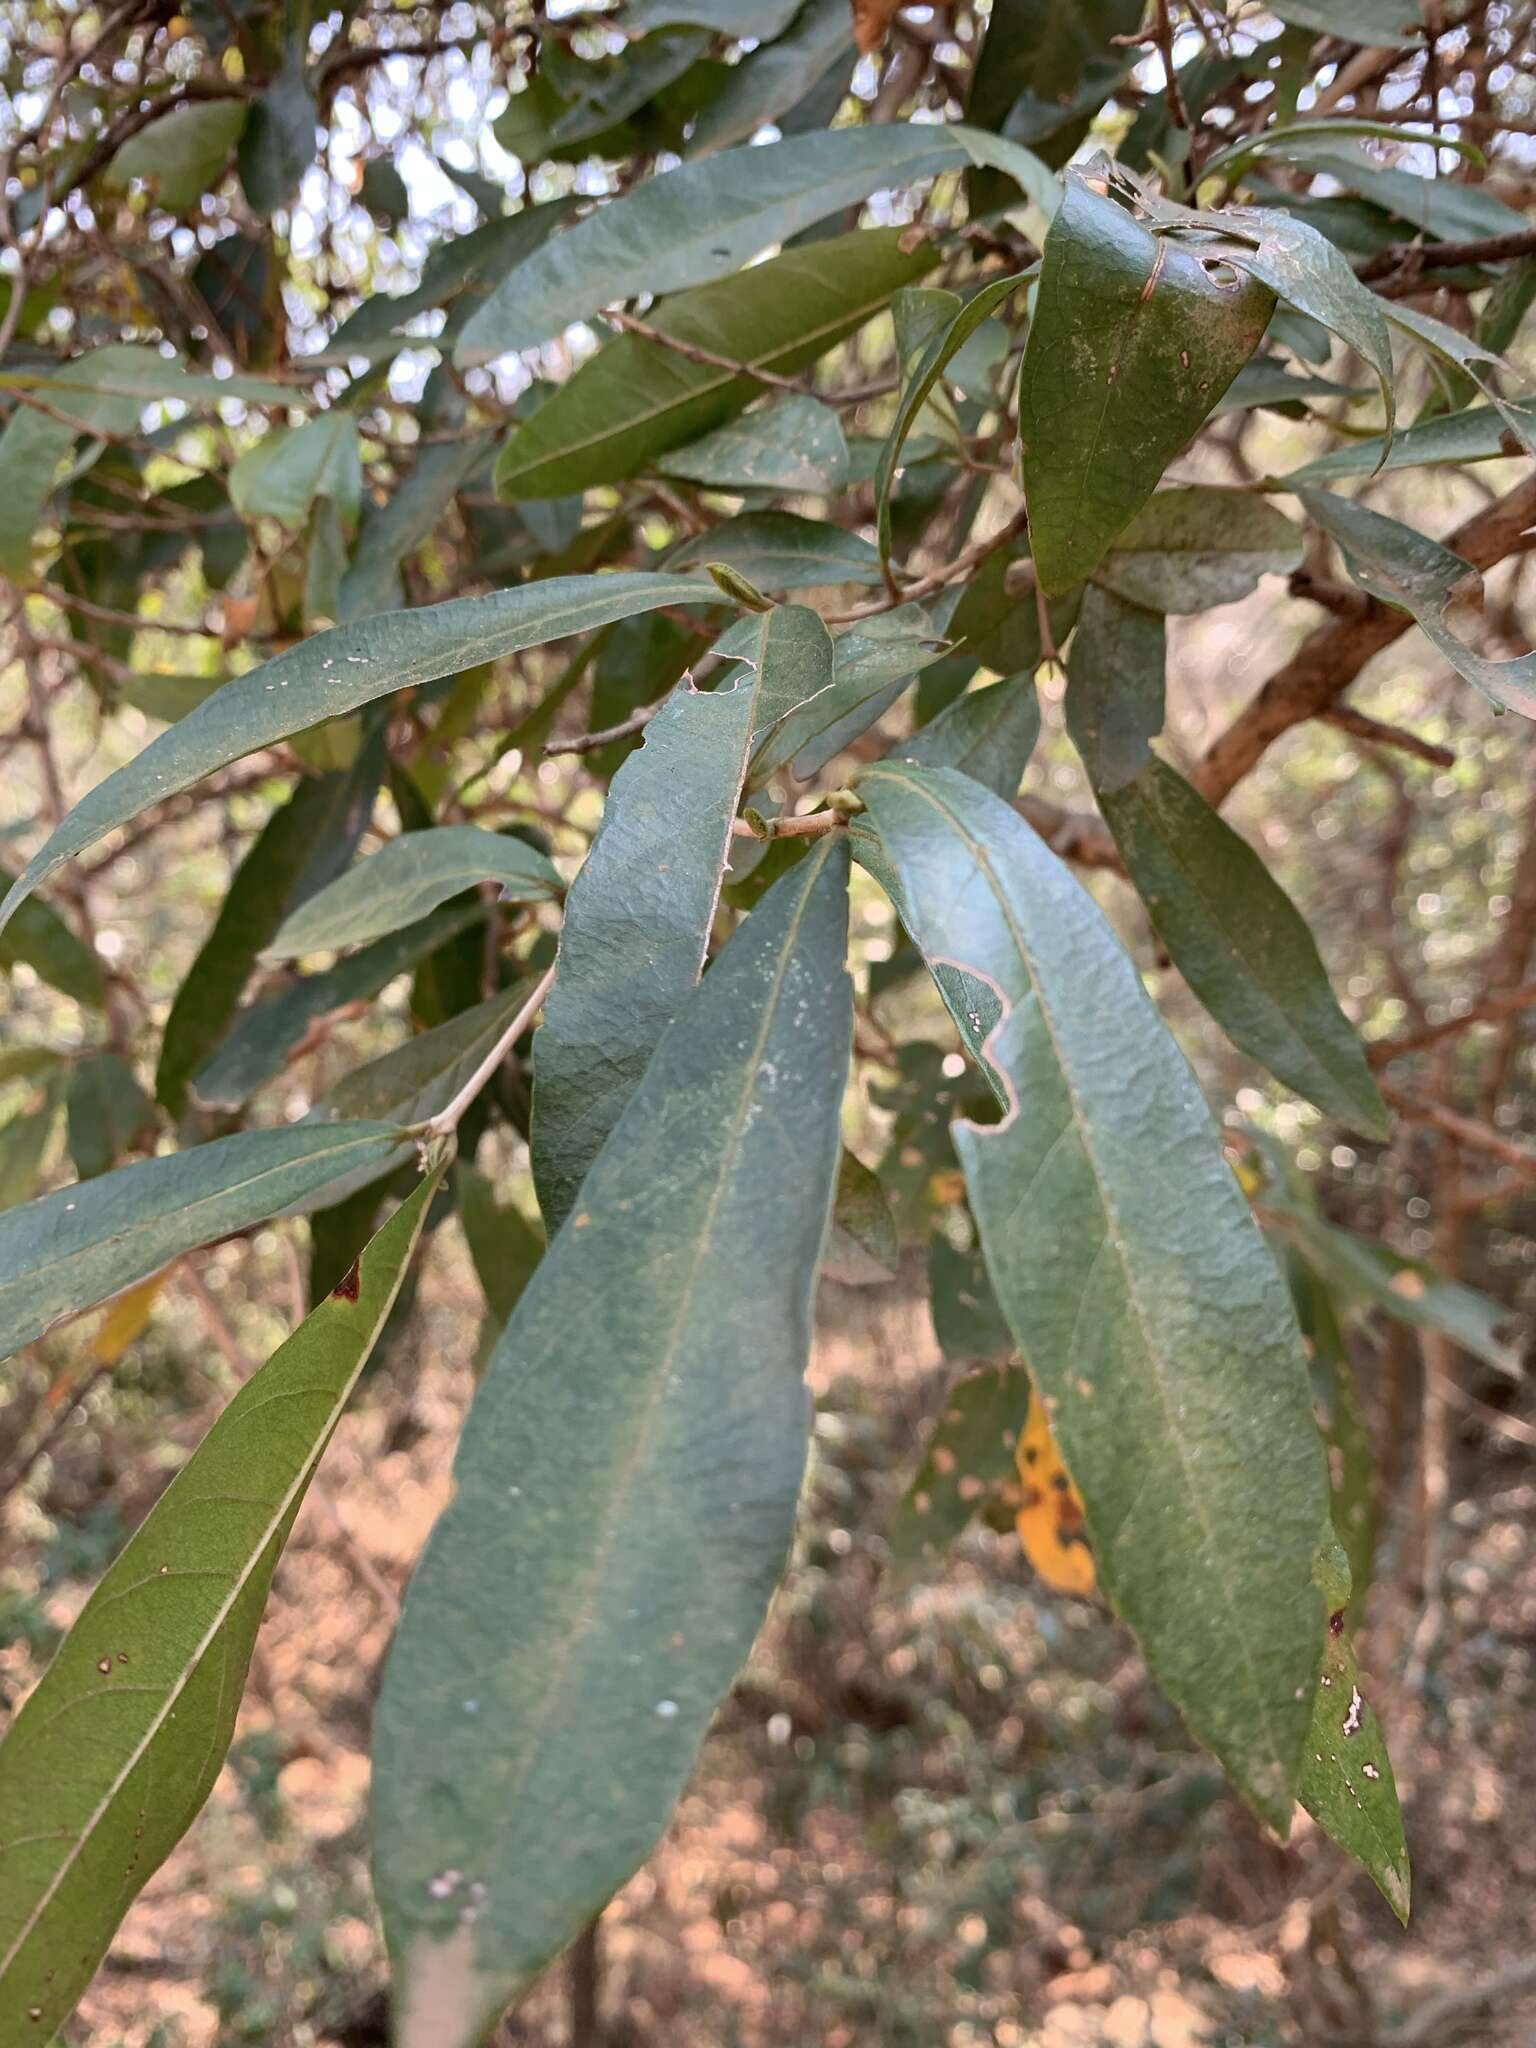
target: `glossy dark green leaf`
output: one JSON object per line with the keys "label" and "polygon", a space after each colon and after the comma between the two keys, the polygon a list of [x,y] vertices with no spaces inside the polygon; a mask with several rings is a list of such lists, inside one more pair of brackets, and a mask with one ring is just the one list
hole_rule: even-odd
{"label": "glossy dark green leaf", "polygon": [[1446,612],[1461,585],[1480,581],[1472,567],[1437,541],[1357,502],[1310,487],[1302,487],[1297,494],[1308,513],[1338,545],[1352,580],[1372,596],[1409,613],[1441,654],[1494,704],[1536,719],[1536,652],[1500,662],[1477,653],[1447,622]]}
{"label": "glossy dark green leaf", "polygon": [[84,1991],[128,1906],[194,1820],[222,1769],[271,1578],[307,1488],[398,1291],[435,1184],[434,1175],[396,1211],[334,1294],[323,1301],[238,1393],[119,1553],[0,1746],[0,1801],[7,1818],[0,1868],[0,2035],[13,2042],[49,2040]]}
{"label": "glossy dark green leaf", "polygon": [[756,511],[726,519],[682,543],[667,557],[667,568],[679,571],[721,562],[765,591],[774,592],[845,583],[877,584],[882,580],[879,559],[873,546],[860,535],[830,523],[782,511]]}
{"label": "glossy dark green leaf", "polygon": [[176,994],[163,1034],[155,1084],[157,1097],[177,1117],[185,1107],[188,1081],[219,1044],[235,1014],[241,993],[264,946],[270,942],[333,817],[338,778],[306,778],[300,782],[288,802],[275,811],[236,869],[215,923]]}
{"label": "glossy dark green leaf", "polygon": [[80,1182],[106,1173],[134,1150],[151,1145],[157,1128],[155,1104],[140,1086],[131,1066],[118,1054],[108,1051],[87,1054],[74,1062],[70,1070],[66,1105],[68,1149]]}
{"label": "glossy dark green leaf", "polygon": [[[1287,489],[1297,485],[1325,485],[1352,478],[1366,478],[1381,471],[1416,466],[1456,465],[1521,455],[1521,442],[1502,410],[1487,404],[1429,418],[1397,433],[1389,449],[1381,436],[1344,445],[1287,473],[1282,481]],[[1536,436],[1536,401],[1507,408],[1525,421],[1527,434]]]}
{"label": "glossy dark green leaf", "polygon": [[0,1338],[8,1356],[65,1316],[85,1309],[142,1279],[179,1254],[269,1219],[366,1160],[387,1157],[400,1140],[397,1130],[381,1125],[337,1124],[322,1128],[299,1125],[239,1134],[122,1167],[85,1183],[64,1188],[0,1217]]}
{"label": "glossy dark green leaf", "polygon": [[468,825],[434,827],[402,834],[315,893],[286,918],[261,955],[267,961],[292,960],[311,953],[362,946],[422,917],[475,883],[492,880],[501,884],[505,898],[524,901],[552,898],[561,892],[560,878],[546,858],[520,839]]}
{"label": "glossy dark green leaf", "polygon": [[924,123],[840,129],[763,147],[734,150],[664,172],[597,208],[511,271],[463,328],[454,356],[462,367],[555,339],[573,322],[589,320],[604,306],[648,294],[660,296],[730,277],[768,246],[788,241],[806,227],[863,200],[874,190],[904,185],[967,160],[946,129]]}
{"label": "glossy dark green leaf", "polygon": [[1086,589],[1068,657],[1065,712],[1068,731],[1096,790],[1103,794],[1123,787],[1144,770],[1151,757],[1149,742],[1161,733],[1165,719],[1166,625],[1162,615],[1127,601],[1095,582]]}
{"label": "glossy dark green leaf", "polygon": [[945,1407],[930,1433],[923,1460],[899,1504],[887,1535],[891,1567],[900,1581],[937,1560],[989,1501],[999,1501],[1017,1486],[1015,1448],[1029,1411],[1032,1390],[1028,1370],[1020,1363],[990,1363],[959,1378],[948,1392]]}
{"label": "glossy dark green leaf", "polygon": [[1017,793],[1040,733],[1040,699],[1031,675],[1014,676],[963,695],[894,750],[899,758],[919,766],[955,768],[973,778],[1009,802]]}
{"label": "glossy dark green leaf", "polygon": [[1151,1671],[1255,1808],[1283,1832],[1289,1823],[1324,1625],[1310,1570],[1327,1529],[1328,1493],[1295,1319],[1279,1274],[1240,1194],[1195,1081],[1109,927],[1082,887],[1008,806],[954,770],[875,766],[859,783],[869,810],[855,823],[856,845],[871,833],[897,877],[902,917],[929,959],[963,1034],[974,1042],[985,1016],[974,989],[999,1017],[979,1051],[1007,1108],[999,1125],[958,1124],[954,1132],[992,1280],[1082,1495],[1102,1585],[1143,1642]]}
{"label": "glossy dark green leaf", "polygon": [[1319,1576],[1330,1618],[1298,1795],[1301,1803],[1331,1838],[1366,1869],[1403,1926],[1409,1918],[1411,1871],[1391,1761],[1381,1728],[1360,1687],[1357,1660],[1345,1628],[1348,1575],[1340,1554],[1338,1561],[1320,1560]]}
{"label": "glossy dark green leaf", "polygon": [[1385,1138],[1390,1122],[1356,1032],[1337,1004],[1310,929],[1257,854],[1183,778],[1155,756],[1131,782],[1100,794],[1100,804],[1128,872],[1168,953],[1197,997],[1234,1044],[1345,1127]]}
{"label": "glossy dark green leaf", "polygon": [[790,26],[741,60],[720,92],[701,112],[692,136],[691,153],[696,156],[749,140],[756,130],[790,112],[830,73],[851,71],[855,51],[852,17],[843,0],[804,0]]}
{"label": "glossy dark green leaf", "polygon": [[191,1092],[206,1109],[240,1109],[260,1088],[280,1076],[293,1053],[318,1021],[351,1004],[370,1000],[398,975],[417,967],[483,921],[486,906],[476,897],[451,902],[319,972],[300,976],[241,1011],[220,1046],[191,1078]]}
{"label": "glossy dark green leaf", "polygon": [[1171,458],[1188,442],[1257,346],[1272,311],[1271,293],[1259,285],[1213,277],[1197,257],[1167,237],[1155,237],[1122,206],[1073,174],[1046,242],[1036,304],[1019,380],[1019,419],[1024,483],[1040,585],[1051,595],[1090,575],[1112,542],[1146,502]]}
{"label": "glossy dark green leaf", "polygon": [[[751,376],[688,359],[647,338],[621,333],[577,369],[507,441],[497,464],[496,489],[506,499],[541,498],[621,480],[655,466],[659,458],[740,414],[763,387]],[[935,257],[927,246],[904,253],[900,229],[867,230],[795,248],[722,281],[680,294],[648,315],[648,324],[666,334],[737,362],[783,374],[804,369],[885,306],[894,290],[924,273]]]}
{"label": "glossy dark green leaf", "polygon": [[567,900],[558,978],[533,1047],[534,1096],[532,1164],[542,1212],[551,1235],[569,1213],[585,1175],[643,1077],[659,1039],[697,983],[703,968],[753,737],[830,680],[831,641],[816,615],[800,607],[781,607],[742,622],[720,643],[744,663],[733,686],[702,694],[684,684],[648,724],[643,746],[622,765],[612,784],[603,823]]}
{"label": "glossy dark green leaf", "polygon": [[894,1216],[877,1175],[845,1147],[839,1162],[832,1215],[821,1263],[821,1272],[845,1286],[863,1286],[887,1283],[896,1277],[900,1251]]}
{"label": "glossy dark green leaf", "polygon": [[413,1580],[376,1713],[373,1792],[375,1886],[395,1967],[399,2048],[469,2048],[648,1855],[684,1782],[709,1719],[756,1634],[788,1550],[809,1430],[805,1386],[812,1284],[831,1199],[852,1018],[844,973],[846,850],[825,841],[764,898],[674,1021],[507,1326],[466,1423],[455,1468],[455,1492]]}
{"label": "glossy dark green leaf", "polygon": [[[10,970],[19,964],[27,966],[40,980],[88,1008],[99,1009],[105,1005],[105,988],[101,966],[94,952],[78,939],[51,905],[34,896],[22,902],[10,922],[0,929],[0,967]],[[15,877],[10,869],[0,865],[0,880],[13,885]]]}
{"label": "glossy dark green leaf", "polygon": [[1295,524],[1264,499],[1252,493],[1209,486],[1187,486],[1157,492],[1116,540],[1093,574],[1095,582],[1130,603],[1160,613],[1193,613],[1236,601],[1251,593],[1265,574],[1288,574],[1301,565],[1303,536]]}
{"label": "glossy dark green leaf", "polygon": [[698,580],[624,571],[551,579],[405,612],[377,615],[314,637],[226,684],[75,806],[0,905],[0,922],[52,871],[150,804],[161,801],[243,755],[327,719],[340,717],[402,689],[431,682],[508,654],[657,608],[681,604],[719,605],[719,592]]}
{"label": "glossy dark green leaf", "polygon": [[991,281],[942,321],[909,368],[899,398],[896,415],[881,452],[875,476],[877,541],[880,560],[888,563],[892,547],[890,495],[905,442],[944,370],[990,314],[1024,281],[1022,275]]}
{"label": "glossy dark green leaf", "polygon": [[843,489],[849,474],[849,452],[837,412],[812,397],[790,394],[744,414],[741,418],[657,459],[657,467],[667,475],[718,489],[831,494]]}

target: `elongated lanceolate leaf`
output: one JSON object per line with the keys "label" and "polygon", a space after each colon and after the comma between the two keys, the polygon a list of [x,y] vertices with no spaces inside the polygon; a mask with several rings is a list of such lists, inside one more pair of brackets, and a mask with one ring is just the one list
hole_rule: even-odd
{"label": "elongated lanceolate leaf", "polygon": [[315,952],[362,946],[430,913],[450,898],[481,881],[498,881],[509,899],[526,900],[554,897],[561,889],[560,878],[546,858],[521,840],[472,826],[439,826],[402,834],[321,889],[286,919],[261,957],[276,962]]}
{"label": "elongated lanceolate leaf", "polygon": [[1346,1127],[1384,1138],[1390,1121],[1357,1035],[1334,997],[1310,929],[1256,853],[1183,778],[1155,756],[1131,782],[1100,794],[1100,805],[1130,876],[1163,943],[1190,987],[1233,1043]]}
{"label": "elongated lanceolate leaf", "polygon": [[[763,390],[756,378],[707,362],[693,361],[646,337],[621,333],[580,366],[508,439],[497,464],[496,488],[507,499],[543,498],[625,479],[739,414]],[[646,317],[656,330],[733,362],[785,375],[805,368],[880,310],[896,289],[920,276],[936,259],[931,247],[904,250],[902,230],[870,229],[789,250],[727,279],[681,294]]]}
{"label": "elongated lanceolate leaf", "polygon": [[1382,436],[1347,444],[1290,471],[1281,481],[1286,489],[1303,484],[1323,485],[1403,467],[1451,465],[1522,456],[1522,442],[1506,415],[1514,412],[1524,424],[1526,436],[1536,436],[1536,402],[1500,408],[1487,404],[1429,418],[1397,433],[1389,450]]}
{"label": "elongated lanceolate leaf", "polygon": [[[734,689],[703,693],[683,685],[648,724],[642,746],[620,768],[610,789],[603,824],[569,894],[559,956],[560,971],[533,1046],[532,1167],[541,1210],[551,1236],[574,1204],[581,1182],[640,1080],[663,1031],[697,983],[703,967],[746,765],[760,688],[761,668]],[[772,648],[780,612],[746,622],[759,641]]]}
{"label": "elongated lanceolate leaf", "polygon": [[740,419],[659,458],[656,466],[667,475],[718,488],[830,494],[841,489],[849,479],[849,449],[836,411],[812,397],[790,394],[766,406],[752,409]]}
{"label": "elongated lanceolate leaf", "polygon": [[1082,887],[1007,805],[953,770],[874,767],[859,783],[869,809],[855,828],[896,876],[900,910],[973,1046],[992,1016],[980,1054],[1006,1107],[1000,1125],[957,1124],[954,1133],[994,1288],[1039,1386],[1064,1457],[1082,1494],[1102,1585],[1142,1640],[1152,1672],[1253,1805],[1282,1832],[1289,1826],[1324,1626],[1311,1566],[1327,1531],[1328,1495],[1298,1331],[1285,1287],[1226,1163],[1206,1104],[1111,930]]}
{"label": "elongated lanceolate leaf", "polygon": [[1302,531],[1275,507],[1251,492],[1193,485],[1157,492],[1116,540],[1093,574],[1095,582],[1128,602],[1164,614],[1192,613],[1236,601],[1250,594],[1264,574],[1287,574],[1301,565]]}
{"label": "elongated lanceolate leaf", "polygon": [[1166,623],[1161,614],[1131,602],[1095,581],[1086,589],[1067,660],[1068,685],[1065,706],[1067,728],[1096,792],[1119,789],[1140,773],[1151,758],[1149,742],[1161,733],[1165,719]]}
{"label": "elongated lanceolate leaf", "polygon": [[8,2042],[49,2041],[89,1982],[124,1912],[197,1815],[223,1765],[271,1577],[311,1477],[397,1294],[436,1182],[434,1174],[395,1212],[339,1286],[238,1393],[110,1567],[0,1748],[0,2037]]}
{"label": "elongated lanceolate leaf", "polygon": [[76,804],[0,905],[0,924],[45,876],[152,803],[159,802],[251,751],[408,687],[427,683],[514,652],[668,605],[721,603],[719,592],[702,581],[634,571],[557,578],[405,612],[378,614],[315,636],[222,687]]}
{"label": "elongated lanceolate leaf", "polygon": [[412,1583],[376,1713],[373,1792],[376,1888],[395,1967],[398,2048],[469,2048],[649,1853],[689,1772],[702,1734],[757,1632],[788,1551],[810,1419],[804,1384],[813,1278],[831,1201],[852,1019],[845,974],[846,848],[826,839],[764,897],[662,1038],[647,1073],[582,1186],[581,1198],[514,1309],[466,1423],[455,1468],[455,1492]]}
{"label": "elongated lanceolate leaf", "polygon": [[1306,486],[1297,493],[1307,511],[1338,545],[1353,581],[1372,596],[1408,612],[1451,665],[1496,705],[1536,719],[1536,652],[1506,660],[1493,660],[1478,653],[1447,624],[1445,613],[1460,585],[1481,581],[1469,564],[1436,541],[1358,502]]}
{"label": "elongated lanceolate leaf", "polygon": [[356,1166],[391,1155],[401,1136],[391,1125],[341,1122],[324,1128],[303,1125],[237,1134],[192,1149],[139,1162],[53,1193],[0,1217],[0,1355],[10,1355],[59,1320],[131,1285],[179,1254],[272,1217]]}
{"label": "elongated lanceolate leaf", "polygon": [[1049,233],[1019,385],[1020,444],[1033,550],[1042,589],[1054,595],[1091,573],[1112,542],[1148,499],[1168,462],[1192,437],[1260,341],[1274,303],[1269,291],[1248,281],[1215,279],[1192,253],[1149,232],[1129,211],[1074,174]]}
{"label": "elongated lanceolate leaf", "polygon": [[573,322],[587,320],[604,306],[647,294],[658,296],[732,276],[762,250],[867,197],[878,188],[904,185],[966,161],[966,153],[940,125],[895,124],[828,131],[761,147],[739,148],[679,166],[600,206],[515,268],[464,326],[454,357],[464,367],[556,338]]}
{"label": "elongated lanceolate leaf", "polygon": [[851,74],[855,53],[852,17],[842,0],[804,0],[787,29],[745,57],[729,74],[721,89],[701,111],[694,128],[690,151],[697,156],[748,140],[758,128],[792,112],[828,75],[834,87]]}
{"label": "elongated lanceolate leaf", "polygon": [[[91,949],[78,939],[51,905],[38,897],[24,903],[0,933],[0,969],[24,964],[43,981],[87,1007],[101,1009],[105,1002],[105,986],[99,961]],[[0,880],[12,882],[12,871],[0,864]]]}

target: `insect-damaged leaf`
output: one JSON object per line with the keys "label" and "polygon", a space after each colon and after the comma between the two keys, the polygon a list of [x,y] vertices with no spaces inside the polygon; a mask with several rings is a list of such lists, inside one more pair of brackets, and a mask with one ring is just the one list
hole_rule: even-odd
{"label": "insect-damaged leaf", "polygon": [[1271,292],[1245,278],[1213,276],[1195,255],[1166,236],[1154,236],[1123,207],[1078,175],[1071,175],[1047,241],[1019,387],[1020,445],[1033,548],[1042,590],[1055,595],[1087,576],[1151,494],[1164,469],[1208,415],[1262,338],[1273,304]]}
{"label": "insect-damaged leaf", "polygon": [[[1295,1319],[1281,1279],[1224,1160],[1209,1109],[1107,923],[1074,878],[1006,804],[956,772],[889,765],[868,770],[859,786],[869,809],[855,824],[855,846],[871,834],[898,887],[898,907],[1007,1109],[1000,1125],[957,1124],[954,1134],[997,1297],[1033,1370],[1065,1458],[1082,1493],[1101,1584],[1141,1638],[1153,1673],[1253,1805],[1282,1832],[1288,1826],[1321,1641],[1322,1616],[1310,1569],[1327,1527],[1327,1488]],[[1254,1516],[1251,1474],[1265,1473],[1265,1514]]]}
{"label": "insect-damaged leaf", "polygon": [[1338,545],[1352,579],[1368,594],[1411,614],[1425,634],[1453,667],[1495,704],[1536,719],[1536,653],[1499,661],[1480,655],[1448,625],[1446,615],[1459,587],[1478,580],[1470,565],[1435,540],[1357,502],[1315,488],[1302,488],[1297,493],[1307,511]]}
{"label": "insect-damaged leaf", "polygon": [[401,1136],[392,1125],[340,1122],[321,1128],[301,1125],[239,1134],[123,1167],[84,1183],[66,1187],[0,1217],[0,1342],[5,1356],[19,1349],[64,1316],[82,1310],[138,1281],[178,1254],[251,1226],[284,1210],[356,1167],[390,1157]]}
{"label": "insect-damaged leaf", "polygon": [[698,580],[634,572],[551,578],[482,596],[456,599],[406,612],[378,614],[315,636],[223,686],[92,791],[69,812],[0,905],[0,924],[45,876],[151,804],[162,801],[257,748],[401,690],[457,674],[486,661],[652,610],[679,604],[720,605],[719,591]]}
{"label": "insect-damaged leaf", "polygon": [[1411,1874],[1391,1760],[1377,1718],[1361,1692],[1356,1655],[1345,1631],[1349,1578],[1340,1551],[1320,1557],[1318,1575],[1330,1618],[1298,1791],[1300,1802],[1332,1839],[1367,1870],[1402,1925],[1409,1920]]}
{"label": "insect-damaged leaf", "polygon": [[0,2033],[7,2042],[48,2041],[83,1992],[126,1909],[199,1812],[222,1768],[272,1573],[319,1459],[399,1289],[437,1179],[434,1174],[394,1213],[334,1294],[319,1305],[239,1392],[119,1554],[0,1746],[0,1807],[7,1819],[0,1851]]}
{"label": "insect-damaged leaf", "polygon": [[557,896],[561,879],[545,857],[520,839],[469,825],[432,827],[402,834],[314,894],[285,920],[261,956],[270,962],[292,959],[311,953],[365,945],[399,929],[403,923],[423,918],[443,903],[482,880],[498,881],[508,899],[523,901]]}
{"label": "insect-damaged leaf", "polygon": [[1180,775],[1154,756],[1133,780],[1114,790],[1099,791],[1100,805],[1134,885],[1160,938],[1194,993],[1234,1044],[1345,1126],[1380,1137],[1388,1132],[1387,1112],[1355,1031],[1337,1004],[1309,927],[1256,853]]}
{"label": "insect-damaged leaf", "polygon": [[455,1491],[411,1586],[375,1721],[375,1884],[396,1969],[399,2048],[469,2048],[648,1854],[685,1779],[707,1722],[756,1633],[787,1552],[807,1442],[806,1364],[812,1283],[831,1198],[852,1017],[845,973],[846,850],[826,839],[763,899],[675,1019],[506,1328],[467,1420],[455,1468]]}

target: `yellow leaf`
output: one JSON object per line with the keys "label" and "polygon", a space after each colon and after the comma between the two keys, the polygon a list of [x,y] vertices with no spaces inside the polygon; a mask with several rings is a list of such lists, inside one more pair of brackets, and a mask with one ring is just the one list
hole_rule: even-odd
{"label": "yellow leaf", "polygon": [[1016,1519],[1018,1535],[1029,1562],[1044,1581],[1056,1591],[1079,1595],[1091,1593],[1097,1585],[1093,1557],[1086,1539],[1082,1501],[1063,1462],[1038,1392],[1032,1392],[1028,1417],[1015,1452],[1024,1497]]}
{"label": "yellow leaf", "polygon": [[110,1366],[115,1365],[129,1345],[142,1333],[148,1322],[153,1305],[170,1270],[165,1268],[121,1294],[111,1305],[91,1341],[90,1352],[95,1363]]}

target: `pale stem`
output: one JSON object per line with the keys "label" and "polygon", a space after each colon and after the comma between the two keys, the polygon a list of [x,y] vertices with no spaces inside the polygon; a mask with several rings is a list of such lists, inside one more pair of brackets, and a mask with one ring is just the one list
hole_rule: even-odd
{"label": "pale stem", "polygon": [[490,1079],[543,1004],[556,977],[556,966],[552,964],[536,985],[485,1058],[444,1109],[427,1121],[421,1128],[424,1139],[451,1136],[467,1109]]}

